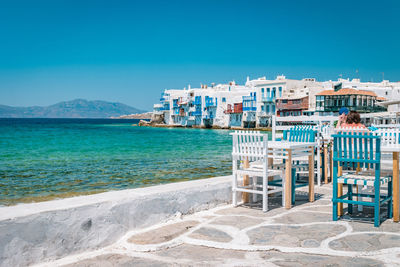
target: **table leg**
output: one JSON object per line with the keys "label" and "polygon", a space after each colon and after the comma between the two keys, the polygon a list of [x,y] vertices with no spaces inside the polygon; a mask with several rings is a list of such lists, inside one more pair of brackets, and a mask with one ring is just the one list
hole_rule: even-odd
{"label": "table leg", "polygon": [[393,221],[395,222],[399,222],[400,218],[399,209],[399,152],[393,152]]}
{"label": "table leg", "polygon": [[314,194],[314,148],[312,147],[310,147],[311,152],[309,156],[309,200],[310,202],[314,202],[315,199]]}
{"label": "table leg", "polygon": [[[338,216],[342,216],[343,214],[343,203],[338,203]],[[343,194],[343,184],[339,183],[338,184],[338,197],[342,196]],[[341,176],[342,176],[342,167],[340,166],[338,166],[338,177]]]}
{"label": "table leg", "polygon": [[291,207],[292,199],[291,195],[292,185],[292,179],[291,175],[292,171],[292,150],[288,148],[287,153],[288,157],[285,164],[285,207],[286,209],[290,209]]}
{"label": "table leg", "polygon": [[323,149],[324,159],[324,174],[325,184],[328,184],[328,154],[327,156],[328,151],[327,144],[325,144]]}
{"label": "table leg", "polygon": [[[273,158],[268,158],[268,168],[271,169],[272,169],[273,163]],[[269,155],[274,155],[270,153],[269,153]]]}
{"label": "table leg", "polygon": [[[242,195],[242,199],[244,203],[248,203],[249,201],[249,193],[245,192],[243,192]],[[243,186],[248,186],[249,184],[249,177],[248,175],[244,175],[243,178]],[[249,168],[249,160],[247,159],[245,159],[243,163],[243,167],[245,168]]]}
{"label": "table leg", "polygon": [[330,144],[331,151],[330,149],[330,177],[332,182],[333,180],[333,142],[330,142],[331,146]]}

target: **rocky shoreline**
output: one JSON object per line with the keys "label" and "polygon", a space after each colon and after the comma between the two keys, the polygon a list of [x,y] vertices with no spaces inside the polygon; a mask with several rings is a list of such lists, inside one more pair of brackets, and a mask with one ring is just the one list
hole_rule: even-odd
{"label": "rocky shoreline", "polygon": [[139,126],[151,127],[166,128],[189,128],[208,129],[215,129],[230,130],[234,130],[263,131],[270,131],[273,129],[269,127],[250,128],[236,127],[227,127],[213,126],[209,127],[201,126],[190,126],[174,125],[170,125],[158,123],[154,123],[153,121],[148,122],[150,121],[141,120],[138,125]]}
{"label": "rocky shoreline", "polygon": [[145,113],[140,113],[136,114],[124,115],[116,117],[111,117],[111,119],[141,119],[145,120],[152,119],[152,112],[147,112]]}

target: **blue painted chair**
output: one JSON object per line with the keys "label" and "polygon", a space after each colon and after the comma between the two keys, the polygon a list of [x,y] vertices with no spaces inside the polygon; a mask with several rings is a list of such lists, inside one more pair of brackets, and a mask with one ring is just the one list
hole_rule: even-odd
{"label": "blue painted chair", "polygon": [[317,133],[318,132],[313,129],[313,126],[295,126],[287,130],[286,129],[283,133],[283,140],[294,142],[315,142],[315,140]]}
{"label": "blue painted chair", "polygon": [[[283,135],[283,140],[287,141],[296,142],[314,142],[317,135],[317,131],[313,129],[313,126],[305,126],[294,126],[288,130],[284,130]],[[308,163],[308,159],[306,159],[307,163],[303,163],[298,160],[296,160],[292,166],[292,205],[296,204],[295,203],[295,189],[301,187],[308,186],[308,181],[303,181],[299,180],[300,173],[308,173],[308,169],[309,167]],[[274,185],[281,186],[281,181],[278,180],[274,181]],[[284,167],[284,163],[282,166],[276,165],[275,168],[280,169]]]}
{"label": "blue painted chair", "polygon": [[[388,206],[388,218],[392,217],[392,176],[381,177],[381,137],[367,132],[342,132],[333,135],[334,141],[333,170],[333,219],[335,222],[338,218],[338,203],[348,203],[348,213],[352,214],[353,205],[361,205],[374,207],[374,226],[377,227],[380,225],[380,206],[387,202]],[[353,185],[360,185],[374,188],[374,194],[353,193]],[[375,174],[369,176],[355,171],[359,165],[360,168],[368,168]],[[347,185],[347,193],[338,198],[338,184]],[[388,183],[388,192],[386,196],[381,196],[380,193],[381,186]],[[364,197],[373,198],[373,201],[353,200],[354,197]],[[342,167],[346,173],[338,177],[338,167]]]}

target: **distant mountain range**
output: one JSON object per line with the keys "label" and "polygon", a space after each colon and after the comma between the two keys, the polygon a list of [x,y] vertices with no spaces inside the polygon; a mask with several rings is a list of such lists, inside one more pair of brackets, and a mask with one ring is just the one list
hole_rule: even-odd
{"label": "distant mountain range", "polygon": [[131,114],[142,113],[147,112],[124,104],[101,101],[90,101],[82,99],[77,99],[75,100],[62,102],[52,105],[44,107],[39,106],[27,107],[15,107],[3,105],[0,105],[0,118],[105,118],[114,117]]}

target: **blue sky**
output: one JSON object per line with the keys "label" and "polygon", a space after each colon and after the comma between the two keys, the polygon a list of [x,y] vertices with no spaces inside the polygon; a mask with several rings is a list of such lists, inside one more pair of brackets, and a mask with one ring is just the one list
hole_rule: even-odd
{"label": "blue sky", "polygon": [[381,81],[383,71],[385,79],[400,81],[400,1],[294,1],[217,0],[203,1],[117,1],[54,0],[48,1],[0,1],[0,104],[17,106],[48,105],[61,101],[80,98],[121,102],[142,109],[151,110],[152,104],[158,101],[160,93],[166,88],[182,88],[190,84],[196,88],[202,83],[245,82],[246,76],[274,78],[279,73],[291,78],[315,77],[320,80],[335,79],[341,74],[345,77],[357,77],[367,81]]}

